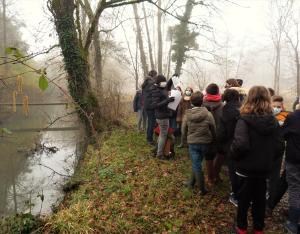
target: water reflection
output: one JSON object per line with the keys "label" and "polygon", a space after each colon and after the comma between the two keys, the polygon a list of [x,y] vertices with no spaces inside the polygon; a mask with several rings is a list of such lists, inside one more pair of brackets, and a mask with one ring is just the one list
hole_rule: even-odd
{"label": "water reflection", "polygon": [[[51,212],[51,206],[63,197],[61,186],[67,177],[73,174],[74,166],[76,164],[82,142],[82,130],[76,130],[74,131],[48,131],[40,133],[32,132],[16,132],[8,137],[0,138],[0,215],[7,215],[19,212],[26,212],[30,211],[35,214]],[[46,126],[50,116],[53,119],[66,113],[65,107],[44,107],[33,113],[29,118],[25,118],[18,113],[1,123],[0,127],[4,126],[12,129],[37,128]],[[54,128],[78,126],[78,120],[75,115],[70,115],[63,119],[56,122]],[[49,152],[40,148],[34,152],[30,151],[38,147],[35,146],[43,146],[45,149],[53,147],[57,147],[57,151]],[[42,114],[48,112],[46,116]]]}

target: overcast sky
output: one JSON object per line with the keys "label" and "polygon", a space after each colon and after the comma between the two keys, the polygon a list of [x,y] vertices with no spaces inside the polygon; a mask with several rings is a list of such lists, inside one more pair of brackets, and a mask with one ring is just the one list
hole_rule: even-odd
{"label": "overcast sky", "polygon": [[[266,39],[268,32],[266,29],[268,22],[268,0],[237,0],[235,2],[242,6],[232,4],[228,4],[222,10],[217,27],[219,30],[228,31],[230,35],[238,41],[245,37],[245,35],[257,41],[261,40],[262,38]],[[18,18],[22,20],[26,25],[27,27],[22,30],[24,39],[25,39],[33,50],[40,46],[45,46],[54,42],[45,36],[49,28],[50,22],[48,22],[49,16],[45,7],[44,0],[19,0],[14,4],[14,8],[18,11]],[[40,37],[44,32],[45,39],[36,41],[37,31],[41,30],[44,31],[38,34]],[[50,35],[52,31],[48,31]],[[44,28],[46,24],[48,27]]]}

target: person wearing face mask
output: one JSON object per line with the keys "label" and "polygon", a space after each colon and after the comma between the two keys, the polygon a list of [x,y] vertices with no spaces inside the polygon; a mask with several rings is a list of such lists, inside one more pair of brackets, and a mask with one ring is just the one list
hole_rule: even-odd
{"label": "person wearing face mask", "polygon": [[[281,171],[282,162],[285,148],[284,143],[283,135],[279,135],[280,139],[279,139],[282,145],[281,149],[282,149],[277,155],[272,162],[272,167],[267,183],[268,187],[267,206],[267,212],[271,215],[272,211],[280,200],[287,188],[287,184],[285,178],[285,173],[283,173],[283,178],[280,173]],[[282,131],[282,127],[289,113],[289,112],[285,111],[283,103],[283,97],[277,95],[273,95],[275,96],[272,96],[272,103],[273,113],[279,124]]]}
{"label": "person wearing face mask", "polygon": [[[193,93],[193,89],[189,87],[187,88],[186,88],[184,93],[183,98],[180,103],[178,107],[177,115],[176,120],[179,127],[181,129],[183,119],[185,114],[187,110],[192,108],[191,102],[190,100]],[[179,145],[178,144],[178,148],[183,148],[186,143],[186,138],[185,140],[182,133],[181,135],[181,141]]]}
{"label": "person wearing face mask", "polygon": [[169,97],[168,94],[168,90],[166,89],[167,81],[166,83],[166,78],[162,75],[158,75],[156,79],[155,86],[155,88],[152,93],[152,104],[154,108],[155,112],[156,120],[159,126],[160,130],[158,141],[157,150],[157,155],[156,153],[157,158],[162,159],[164,159],[164,149],[166,141],[167,141],[169,125],[169,119],[171,116],[171,111],[168,107],[169,103],[175,101],[174,97]]}
{"label": "person wearing face mask", "polygon": [[283,106],[283,101],[284,101],[282,96],[274,95],[272,98],[272,105],[274,114],[280,125],[281,126],[282,126],[287,117],[289,113],[290,112],[285,111],[284,104]]}

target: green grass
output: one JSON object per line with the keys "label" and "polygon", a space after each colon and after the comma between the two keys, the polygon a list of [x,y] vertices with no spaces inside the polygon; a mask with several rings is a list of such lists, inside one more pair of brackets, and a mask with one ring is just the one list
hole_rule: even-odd
{"label": "green grass", "polygon": [[[76,180],[80,179],[83,182],[76,191],[71,192],[66,198],[64,203],[59,207],[58,212],[48,218],[44,231],[58,233],[204,233],[230,233],[235,213],[235,208],[228,201],[229,186],[226,180],[204,197],[189,190],[182,185],[188,177],[191,165],[186,150],[180,150],[175,161],[160,161],[151,157],[151,149],[145,142],[145,136],[132,130],[120,130],[115,130],[108,136],[104,136],[100,139],[101,149],[90,146],[83,162],[76,176]],[[281,234],[283,228],[272,219],[267,226],[268,233]]]}

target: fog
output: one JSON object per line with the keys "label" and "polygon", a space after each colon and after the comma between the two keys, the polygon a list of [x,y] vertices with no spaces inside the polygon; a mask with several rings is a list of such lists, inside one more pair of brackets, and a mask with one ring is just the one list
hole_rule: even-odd
{"label": "fog", "polygon": [[[201,34],[197,37],[198,51],[188,51],[189,57],[183,67],[181,77],[185,86],[196,86],[198,73],[205,76],[205,82],[216,82],[222,86],[227,78],[240,78],[244,80],[246,88],[256,84],[274,87],[274,62],[275,54],[271,34],[271,26],[276,20],[271,7],[271,0],[244,0],[223,1],[203,1],[211,6],[198,6],[194,7],[189,27]],[[117,76],[122,83],[122,92],[132,94],[135,90],[134,75],[127,44],[124,35],[124,31],[120,25],[121,21],[130,44],[131,53],[135,54],[137,46],[133,11],[131,5],[111,10],[107,9],[100,19],[99,30],[113,29],[110,34],[100,32],[101,38],[109,37],[125,55],[127,59],[121,61],[108,57],[104,67],[106,80]],[[46,1],[36,0],[18,0],[13,2],[9,11],[9,15],[15,15],[18,20],[22,21],[25,25],[21,30],[23,40],[27,42],[30,52],[36,52],[50,47],[58,43],[51,16],[46,7]],[[296,72],[291,49],[283,35],[282,41],[280,87],[280,93],[286,96],[296,96]],[[176,25],[180,21],[175,17],[183,14],[186,1],[182,0],[172,1],[162,0],[162,8],[167,7],[168,13],[163,13],[163,56],[164,72],[165,76],[170,42],[167,38],[168,27]],[[153,46],[153,51],[155,56],[157,49],[156,21],[157,7],[146,3],[146,9],[149,16],[148,20]],[[148,56],[145,27],[142,25],[142,30],[146,55]],[[42,62],[48,61],[51,55],[40,55],[36,60]],[[139,84],[144,80],[140,62],[138,62],[139,72]],[[299,12],[299,2],[295,1],[293,12]],[[141,3],[138,7],[140,17],[143,24]],[[172,61],[170,75],[174,73],[175,65]],[[92,1],[92,6],[96,6],[96,1]],[[295,14],[298,21],[299,15]]]}

